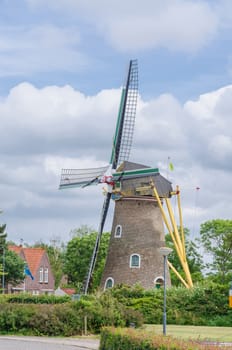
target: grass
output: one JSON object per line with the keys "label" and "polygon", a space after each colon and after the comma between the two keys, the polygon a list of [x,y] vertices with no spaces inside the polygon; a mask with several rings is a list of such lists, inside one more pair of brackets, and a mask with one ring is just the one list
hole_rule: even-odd
{"label": "grass", "polygon": [[[196,326],[187,326],[171,325],[167,325],[166,331],[167,335],[175,336],[173,337],[177,338],[186,339],[198,340],[202,340],[222,342],[232,342],[232,327],[218,327]],[[154,331],[154,334],[162,334],[163,329],[161,325],[145,325],[145,329],[150,331]]]}

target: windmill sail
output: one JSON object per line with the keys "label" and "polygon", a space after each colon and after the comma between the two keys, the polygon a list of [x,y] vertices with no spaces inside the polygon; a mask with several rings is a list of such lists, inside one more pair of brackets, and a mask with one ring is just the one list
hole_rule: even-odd
{"label": "windmill sail", "polygon": [[107,195],[104,201],[102,210],[100,223],[99,225],[98,234],[96,239],[94,248],[92,256],[89,267],[88,273],[83,285],[83,290],[84,294],[87,294],[92,275],[95,267],[97,256],[99,249],[100,245],[100,241],[104,226],[106,218],[108,211],[109,206],[111,197],[111,193],[107,193]]}
{"label": "windmill sail", "polygon": [[[116,169],[117,165],[124,160],[127,160],[129,157],[132,141],[134,129],[136,110],[137,99],[138,91],[138,67],[137,60],[131,60],[129,64],[128,77],[127,75],[126,85],[123,89],[121,99],[117,122],[114,138],[113,145],[110,162],[112,169]],[[103,206],[100,222],[98,233],[87,276],[83,286],[83,290],[85,294],[87,293],[95,265],[100,244],[101,236],[103,231],[105,220],[107,215],[111,197],[111,193],[108,192],[105,200]]]}
{"label": "windmill sail", "polygon": [[121,100],[116,128],[114,138],[110,164],[112,164],[112,168],[114,169],[123,161],[129,159],[133,136],[134,130],[136,111],[138,91],[138,65],[137,60],[131,60],[129,64],[128,76],[127,77],[126,86],[122,90]]}
{"label": "windmill sail", "polygon": [[61,176],[60,184],[59,188],[61,189],[73,187],[85,187],[91,185],[96,185],[100,183],[102,177],[108,169],[109,165],[108,165],[104,167],[85,169],[62,169]]}

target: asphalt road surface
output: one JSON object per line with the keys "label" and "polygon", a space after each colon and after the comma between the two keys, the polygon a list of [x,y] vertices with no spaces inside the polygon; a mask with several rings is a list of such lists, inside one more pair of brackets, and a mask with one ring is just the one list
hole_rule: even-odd
{"label": "asphalt road surface", "polygon": [[0,350],[97,350],[99,346],[99,341],[92,339],[85,339],[63,338],[57,338],[35,337],[28,337],[0,336]]}

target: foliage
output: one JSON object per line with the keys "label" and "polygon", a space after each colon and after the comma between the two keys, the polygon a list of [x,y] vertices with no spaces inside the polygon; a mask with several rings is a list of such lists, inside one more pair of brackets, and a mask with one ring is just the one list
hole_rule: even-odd
{"label": "foliage", "polygon": [[202,345],[196,342],[192,341],[185,341],[168,336],[155,335],[142,330],[127,329],[115,328],[109,327],[111,328],[104,328],[101,333],[100,350],[119,350],[129,350],[127,349],[136,350],[138,349],[143,350],[154,350],[159,349],[166,350],[185,350],[189,349],[198,350],[208,350],[212,349],[216,350],[220,349],[219,346],[213,345],[213,347],[209,345]]}
{"label": "foliage", "polygon": [[[187,325],[227,325],[231,322],[232,310],[228,308],[228,292],[229,286],[225,284],[225,286],[207,282],[196,285],[191,289],[187,289],[183,287],[174,287],[167,289],[167,322],[172,324]],[[163,289],[143,290],[122,285],[121,287],[115,287],[110,290],[113,296],[117,298],[122,303],[128,307],[141,313],[144,318],[144,322],[153,324],[162,323],[163,303]]]}
{"label": "foliage", "polygon": [[77,237],[81,238],[90,234],[95,231],[93,228],[87,225],[81,225],[80,227],[75,229],[71,230],[70,234],[72,238]]}
{"label": "foliage", "polygon": [[51,335],[55,336],[60,335],[68,336],[81,333],[82,327],[82,322],[81,318],[73,309],[69,303],[58,305],[49,305],[49,306],[41,304],[34,305],[14,304],[5,304],[1,305],[0,314],[0,328],[2,333],[15,333],[39,335]]}
{"label": "foliage", "polygon": [[[194,283],[203,280],[202,269],[203,271],[204,266],[202,258],[198,251],[199,248],[196,242],[190,240],[190,231],[186,228],[184,228],[185,240],[185,244],[187,260],[192,278]],[[170,234],[166,234],[165,239],[167,246],[173,249],[172,253],[168,257],[168,259],[177,270],[185,280],[185,276],[179,258],[177,254]],[[173,286],[177,286],[182,285],[182,283],[175,273],[170,269],[171,279]]]}
{"label": "foliage", "polygon": [[[38,335],[67,336],[83,333],[86,319],[87,323],[87,330],[92,333],[98,333],[103,326],[126,326],[132,323],[141,327],[143,320],[140,313],[132,310],[129,310],[115,299],[110,293],[105,293],[94,297],[92,296],[84,296],[78,301],[71,301],[67,302],[63,297],[46,296],[32,297],[28,295],[24,298],[19,296],[5,296],[5,302],[1,303],[0,314],[0,328],[2,333],[18,333]],[[49,302],[49,305],[45,305]]]}
{"label": "foliage", "polygon": [[13,286],[17,285],[23,281],[24,279],[24,270],[25,264],[21,257],[19,256],[14,252],[7,249],[5,251],[5,284],[12,284]]}
{"label": "foliage", "polygon": [[232,272],[232,220],[215,219],[201,224],[200,233],[200,240],[205,250],[205,252],[209,254],[211,258],[211,262],[208,263],[208,266],[212,272],[217,274],[217,281],[221,283],[225,283],[231,280],[232,275],[231,270]]}
{"label": "foliage", "polygon": [[[67,274],[69,283],[77,285],[83,282],[87,274],[88,269],[97,236],[97,232],[93,232],[82,236],[77,236],[73,237],[71,241],[68,242],[67,248],[65,256],[64,272]],[[100,249],[99,250],[91,287],[93,289],[99,286],[102,273],[107,252],[110,234],[108,233],[103,233],[101,239]]]}
{"label": "foliage", "polygon": [[6,224],[2,224],[4,225],[0,225],[0,260],[1,274],[0,272],[1,278],[1,285],[2,289],[6,287],[9,283],[13,285],[13,286],[18,284],[22,282],[24,278],[24,263],[22,259],[15,253],[11,251],[9,251],[7,245],[6,241],[7,233],[5,232],[6,226]]}
{"label": "foliage", "polygon": [[8,303],[12,303],[29,304],[63,304],[70,301],[71,297],[67,295],[65,296],[45,295],[32,295],[28,293],[23,293],[21,294],[13,294],[5,295],[5,297]]}

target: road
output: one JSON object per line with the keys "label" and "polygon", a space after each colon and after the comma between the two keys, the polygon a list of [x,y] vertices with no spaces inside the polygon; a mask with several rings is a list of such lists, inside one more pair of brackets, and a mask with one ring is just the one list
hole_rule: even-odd
{"label": "road", "polygon": [[91,339],[61,338],[34,337],[0,336],[0,350],[29,350],[33,349],[34,350],[97,350],[99,346],[99,341],[95,339]]}

